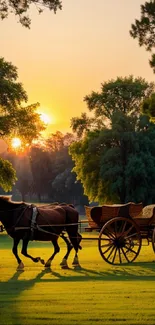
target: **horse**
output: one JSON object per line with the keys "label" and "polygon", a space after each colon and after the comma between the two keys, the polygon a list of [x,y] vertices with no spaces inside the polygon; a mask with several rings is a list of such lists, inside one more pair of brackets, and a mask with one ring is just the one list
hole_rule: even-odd
{"label": "horse", "polygon": [[[18,255],[18,245],[21,239],[22,241],[22,246],[21,253],[25,256],[29,258],[34,262],[40,262],[46,266],[44,267],[50,267],[53,260],[55,256],[60,250],[58,243],[58,238],[61,237],[63,238],[67,245],[67,252],[63,258],[60,264],[63,268],[68,268],[67,260],[69,255],[72,248],[73,247],[75,251],[75,255],[72,264],[80,267],[78,256],[78,249],[82,249],[81,248],[80,244],[82,237],[78,232],[78,227],[79,213],[73,206],[65,204],[62,205],[52,204],[48,206],[37,207],[33,205],[23,202],[16,202],[12,201],[10,196],[0,196],[0,220],[9,236],[13,237],[13,244],[12,251],[18,263],[17,271],[18,270],[24,269],[24,265],[21,259]],[[39,257],[33,257],[28,254],[27,250],[28,244],[30,240],[43,241],[51,241],[54,247],[54,252],[46,262]],[[69,239],[64,235],[64,231],[66,231],[68,235]]]}

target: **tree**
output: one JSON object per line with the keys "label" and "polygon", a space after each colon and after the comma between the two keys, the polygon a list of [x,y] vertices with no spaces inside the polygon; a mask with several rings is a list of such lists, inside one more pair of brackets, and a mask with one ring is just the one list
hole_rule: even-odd
{"label": "tree", "polygon": [[147,122],[149,126],[147,130],[141,128],[141,122],[130,117],[121,112],[117,112],[113,115],[111,128],[105,128],[99,131],[89,131],[80,142],[73,143],[70,148],[70,152],[75,163],[73,170],[77,175],[77,179],[80,180],[84,188],[84,194],[88,196],[90,201],[98,201],[100,204],[118,202],[123,203],[131,201],[137,202],[137,203],[142,201],[144,205],[153,203],[155,199],[155,126]]}
{"label": "tree", "polygon": [[21,83],[17,82],[18,76],[17,72],[17,68],[10,63],[5,61],[4,58],[0,58],[0,137],[6,139],[14,137],[20,137],[24,143],[31,144],[32,140],[37,138],[41,131],[45,129],[44,124],[41,122],[39,114],[35,112],[39,105],[39,103],[34,104],[26,106],[23,105],[24,101],[26,103],[28,99],[27,93],[25,91]]}
{"label": "tree", "polygon": [[[104,87],[102,94],[94,93],[85,97],[89,108],[93,109],[95,115],[94,120],[99,118],[103,120],[108,119],[107,125],[98,129],[94,126],[87,131],[81,140],[73,143],[70,148],[70,153],[75,163],[73,170],[77,175],[77,179],[80,180],[84,188],[84,193],[88,196],[90,201],[97,201],[101,203],[108,203],[119,202],[124,203],[130,201],[138,202],[143,201],[144,204],[151,203],[155,200],[155,167],[155,126],[149,122],[149,117],[140,115],[140,109],[144,99],[153,91],[153,86],[148,84],[142,80],[142,85],[139,78],[139,84],[135,86],[134,80],[128,84],[126,78],[120,82],[106,83],[106,91],[104,94]],[[76,130],[79,130],[80,124]]]}
{"label": "tree", "polygon": [[[141,15],[140,20],[136,19],[134,24],[131,25],[130,35],[135,39],[136,38],[138,39],[140,47],[141,46],[145,46],[146,50],[150,52],[154,51],[155,45],[155,0],[149,0],[151,1],[146,1],[144,5],[141,5]],[[153,69],[153,70],[155,74],[155,55],[153,52],[152,57],[153,58],[149,61],[150,65]]]}
{"label": "tree", "polygon": [[145,79],[139,78],[135,78],[132,76],[123,78],[119,77],[115,80],[111,80],[102,84],[101,85],[101,92],[99,93],[94,91],[89,95],[85,96],[84,100],[87,104],[87,106],[90,112],[94,111],[94,117],[89,117],[86,113],[82,113],[81,118],[76,117],[71,119],[71,126],[74,132],[77,132],[78,136],[80,136],[85,132],[92,130],[97,130],[101,129],[106,126],[110,123],[114,112],[121,112],[127,115],[136,115],[140,114],[140,108],[145,98],[148,98],[153,92],[154,88],[154,84],[146,82]]}
{"label": "tree", "polygon": [[[26,103],[28,99],[27,95],[21,83],[17,82],[18,76],[17,72],[17,68],[10,63],[5,61],[4,58],[0,58],[0,137],[5,140],[9,144],[13,137],[18,137],[22,140],[23,146],[28,146],[33,142],[31,141],[39,137],[41,131],[45,129],[45,125],[41,122],[40,117],[36,110],[39,104],[38,103],[26,106],[24,106],[24,102]],[[2,181],[1,185],[4,190],[7,187],[3,184],[10,184],[9,187],[14,184],[15,180],[16,180],[15,173],[13,173],[11,178],[8,171],[8,179],[4,172],[5,167],[5,163],[2,159],[1,164],[3,167],[0,172]],[[7,164],[8,170],[10,165]],[[12,168],[9,172],[11,173]]]}
{"label": "tree", "polygon": [[154,123],[155,121],[155,93],[153,93],[149,98],[145,99],[143,103],[142,108],[143,113],[149,116]]}
{"label": "tree", "polygon": [[32,147],[31,151],[30,160],[31,169],[33,178],[33,182],[32,187],[34,193],[36,193],[39,202],[43,201],[42,200],[42,196],[47,194],[48,196],[49,183],[53,173],[52,168],[52,161],[49,152],[40,147]]}
{"label": "tree", "polygon": [[62,2],[59,0],[18,0],[20,1],[12,0],[0,0],[0,18],[3,19],[7,18],[10,13],[12,13],[16,16],[18,17],[20,23],[24,26],[28,28],[30,28],[31,20],[27,14],[31,6],[31,5],[35,5],[37,10],[38,10],[39,14],[42,13],[45,8],[47,8],[55,13],[56,13],[58,9],[62,9]]}
{"label": "tree", "polygon": [[21,156],[14,154],[15,157],[14,158],[12,163],[14,168],[16,171],[17,175],[17,179],[18,179],[13,189],[13,192],[17,191],[20,192],[22,200],[22,201],[26,201],[26,195],[30,194],[31,189],[32,185],[32,175],[31,171],[30,166],[29,156],[24,154]]}
{"label": "tree", "polygon": [[16,180],[17,180],[15,171],[12,166],[12,164],[7,160],[3,160],[5,159],[0,158],[0,186],[3,190],[7,192],[11,190],[12,188],[12,186]]}

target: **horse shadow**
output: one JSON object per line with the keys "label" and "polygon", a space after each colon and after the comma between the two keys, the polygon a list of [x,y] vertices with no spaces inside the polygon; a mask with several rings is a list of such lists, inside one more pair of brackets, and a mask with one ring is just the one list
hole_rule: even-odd
{"label": "horse shadow", "polygon": [[[26,275],[28,271],[26,270],[17,271],[12,275],[8,281],[0,281],[1,303],[1,321],[5,324],[20,324],[20,313],[18,307],[21,295],[26,291],[31,290],[38,283],[49,284],[49,285],[55,282],[61,283],[62,282],[69,282],[73,281],[78,283],[78,282],[85,282],[92,281],[97,282],[102,281],[110,281],[108,282],[117,281],[133,281],[137,280],[144,281],[155,281],[155,262],[135,262],[127,265],[116,266],[112,266],[104,267],[104,271],[100,270],[82,267],[81,268],[77,267],[68,270],[64,270],[56,271],[50,268],[43,269],[35,274],[36,275],[29,279],[28,280]],[[8,297],[7,301],[5,297]]]}
{"label": "horse shadow", "polygon": [[4,282],[0,282],[0,285],[4,284],[9,287],[11,283],[17,284],[17,282],[22,284],[19,289],[24,290],[32,287],[38,282],[55,282],[78,281],[90,281],[92,280],[97,282],[100,281],[121,281],[126,279],[135,280],[137,279],[150,281],[155,280],[155,261],[151,262],[136,262],[127,264],[115,265],[111,265],[102,271],[100,270],[82,267],[76,266],[63,270],[60,269],[61,272],[55,271],[51,268],[45,268],[38,272],[37,275],[30,279],[20,279],[22,274],[28,272],[27,270],[21,270],[16,271],[8,281]]}

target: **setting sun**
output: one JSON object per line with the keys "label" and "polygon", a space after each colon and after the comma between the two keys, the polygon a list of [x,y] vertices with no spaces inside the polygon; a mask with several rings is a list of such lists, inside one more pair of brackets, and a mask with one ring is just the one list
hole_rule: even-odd
{"label": "setting sun", "polygon": [[46,124],[50,124],[51,123],[51,119],[48,115],[44,113],[40,113],[40,119]]}
{"label": "setting sun", "polygon": [[15,148],[19,148],[21,146],[21,142],[20,138],[13,138],[11,142],[12,147]]}

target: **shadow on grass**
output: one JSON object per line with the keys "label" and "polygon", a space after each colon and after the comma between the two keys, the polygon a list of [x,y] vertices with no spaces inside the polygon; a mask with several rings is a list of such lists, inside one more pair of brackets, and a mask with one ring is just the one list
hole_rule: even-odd
{"label": "shadow on grass", "polygon": [[[4,282],[0,282],[0,293],[1,319],[0,324],[15,325],[21,324],[20,325],[24,324],[21,313],[19,309],[20,301],[21,294],[25,291],[27,292],[33,288],[36,284],[41,284],[45,285],[45,288],[50,285],[52,289],[52,283],[73,282],[85,282],[91,281],[95,282],[102,281],[102,283],[109,281],[155,281],[155,263],[151,262],[139,262],[126,265],[116,266],[110,266],[105,271],[100,271],[88,268],[78,268],[66,270],[60,270],[60,272],[53,271],[52,269],[44,269],[36,274],[37,275],[30,279],[23,279],[23,275],[25,276],[28,271],[16,271],[9,280]],[[25,303],[25,309],[27,308]]]}
{"label": "shadow on grass", "polygon": [[66,270],[62,270],[59,272],[54,271],[50,268],[44,269],[35,276],[34,278],[25,280],[26,279],[19,279],[23,272],[29,272],[27,271],[16,271],[12,277],[8,281],[4,282],[0,282],[0,291],[2,292],[4,284],[6,290],[7,285],[9,289],[14,286],[16,291],[24,290],[33,287],[36,283],[45,282],[65,282],[70,281],[68,282],[72,282],[103,281],[126,281],[128,280],[133,281],[137,280],[142,281],[155,281],[155,262],[135,262],[130,264],[118,266],[111,266],[106,270],[102,271],[98,271],[93,269],[82,268],[76,267],[73,269]]}

